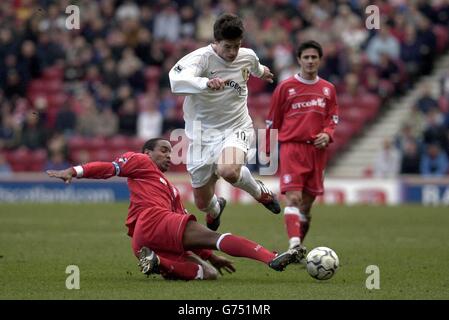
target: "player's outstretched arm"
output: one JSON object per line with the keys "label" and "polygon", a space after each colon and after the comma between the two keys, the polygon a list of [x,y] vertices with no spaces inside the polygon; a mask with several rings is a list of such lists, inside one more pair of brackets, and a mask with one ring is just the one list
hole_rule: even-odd
{"label": "player's outstretched arm", "polygon": [[49,170],[45,172],[49,175],[48,176],[55,178],[58,178],[64,181],[65,183],[70,184],[72,180],[75,173],[74,172],[73,168],[67,168],[69,169],[61,170]]}

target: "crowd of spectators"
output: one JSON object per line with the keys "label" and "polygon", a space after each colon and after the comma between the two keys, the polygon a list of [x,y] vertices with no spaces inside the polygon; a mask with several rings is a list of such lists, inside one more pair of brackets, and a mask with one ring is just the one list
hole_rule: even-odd
{"label": "crowd of spectators", "polygon": [[[388,150],[384,147],[382,154],[390,154],[388,170],[377,170],[378,176],[394,176],[398,174],[420,174],[424,176],[444,176],[449,174],[449,71],[441,77],[439,86],[436,95],[429,84],[424,84],[422,88],[418,99],[413,107],[412,115],[407,120],[394,140],[394,145]],[[379,164],[383,161],[379,159]]]}
{"label": "crowd of spectators", "polygon": [[[338,95],[356,100],[365,95],[375,95],[384,103],[392,96],[401,94],[411,89],[416,78],[431,71],[435,57],[446,50],[449,20],[449,0],[421,1],[381,0],[377,1],[273,0],[137,0],[131,1],[123,0],[12,0],[0,2],[0,156],[0,164],[11,164],[14,170],[38,170],[46,168],[57,168],[98,156],[108,156],[104,149],[111,150],[109,141],[114,138],[118,145],[114,152],[122,151],[132,141],[137,147],[138,141],[161,135],[167,136],[174,128],[183,128],[182,111],[182,98],[171,95],[167,73],[175,62],[186,53],[211,42],[213,38],[213,24],[217,16],[224,12],[234,12],[244,19],[246,31],[244,46],[254,49],[263,64],[269,66],[276,76],[275,84],[267,84],[256,79],[250,80],[250,109],[256,127],[262,127],[267,104],[256,105],[257,96],[269,96],[277,83],[298,71],[293,49],[299,42],[313,38],[322,44],[325,52],[320,75],[336,84]],[[81,22],[79,30],[67,30],[65,8],[72,4],[79,5]],[[374,4],[380,9],[380,29],[367,29],[365,7]],[[21,152],[33,154],[44,162],[41,167],[20,166]],[[432,116],[434,107],[430,101],[422,103],[428,122],[439,122],[438,116]],[[449,78],[443,81],[444,95],[449,96]],[[94,141],[93,145],[83,147],[79,139]],[[428,135],[434,137],[433,126]],[[403,145],[404,150],[414,148]]]}

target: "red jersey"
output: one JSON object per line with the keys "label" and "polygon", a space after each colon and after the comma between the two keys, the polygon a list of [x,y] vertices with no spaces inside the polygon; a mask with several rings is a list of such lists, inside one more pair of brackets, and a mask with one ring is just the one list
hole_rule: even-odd
{"label": "red jersey", "polygon": [[276,88],[273,94],[271,102],[270,110],[267,121],[267,151],[269,151],[269,129],[278,129],[278,136],[279,142],[299,142],[312,143],[315,137],[319,133],[324,132],[328,134],[332,143],[333,139],[333,134],[338,121],[338,107],[335,88],[333,84],[318,77],[316,80],[306,80],[296,75],[280,83]]}
{"label": "red jersey", "polygon": [[130,192],[130,202],[126,224],[130,230],[131,236],[134,223],[137,218],[139,213],[146,209],[159,208],[166,209],[170,211],[183,214],[187,213],[181,201],[178,189],[172,185],[148,155],[141,153],[127,152],[113,162],[93,162],[83,165],[83,178],[100,179],[107,179],[114,176],[127,177],[127,181]]}

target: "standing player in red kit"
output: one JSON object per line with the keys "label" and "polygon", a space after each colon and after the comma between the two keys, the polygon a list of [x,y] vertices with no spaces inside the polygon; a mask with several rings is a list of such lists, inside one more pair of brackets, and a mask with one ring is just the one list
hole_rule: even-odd
{"label": "standing player in red kit", "polygon": [[[143,146],[142,153],[128,152],[112,162],[93,162],[59,171],[46,171],[50,177],[60,178],[67,183],[71,182],[73,178],[108,179],[114,176],[127,177],[130,194],[130,203],[128,216],[126,222],[128,229],[128,234],[132,239],[132,246],[134,253],[138,258],[141,271],[146,274],[160,274],[167,279],[181,279],[185,280],[204,279],[217,279],[217,268],[221,274],[221,269],[231,272],[236,271],[228,259],[213,254],[211,250],[219,250],[232,256],[249,258],[263,262],[274,270],[281,271],[289,264],[299,257],[304,256],[304,252],[298,249],[293,249],[277,255],[254,242],[228,233],[222,234],[215,232],[196,222],[195,216],[188,214],[181,201],[178,189],[171,184],[163,173],[168,170],[171,163],[170,155],[172,150],[170,142],[159,137],[148,141]],[[208,260],[214,267],[203,261]]]}
{"label": "standing player in red kit", "polygon": [[327,147],[333,140],[333,134],[338,121],[338,108],[335,89],[334,85],[318,76],[318,70],[323,53],[321,45],[314,41],[306,41],[299,46],[297,52],[297,59],[300,66],[300,72],[279,84],[274,91],[267,123],[268,129],[277,129],[280,146],[280,187],[282,194],[286,194],[286,206],[284,210],[284,218],[289,240],[289,248],[300,247],[309,228],[311,219],[310,213],[312,205],[316,197],[323,194],[323,188],[324,172],[327,160]]}

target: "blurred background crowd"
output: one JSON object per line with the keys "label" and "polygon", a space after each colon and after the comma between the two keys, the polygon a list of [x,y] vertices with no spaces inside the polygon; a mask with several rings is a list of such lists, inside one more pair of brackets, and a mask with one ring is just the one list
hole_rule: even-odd
{"label": "blurred background crowd", "polygon": [[[350,144],[351,139],[379,117],[392,99],[414,89],[414,84],[419,77],[430,73],[438,56],[447,52],[449,40],[449,1],[393,0],[376,1],[274,0],[190,0],[181,1],[159,0],[77,0],[9,0],[0,2],[0,171],[5,175],[13,171],[37,171],[60,168],[93,160],[110,160],[125,150],[139,150],[143,140],[159,136],[168,136],[174,128],[183,128],[182,97],[171,95],[167,72],[181,56],[213,41],[213,24],[217,16],[224,12],[234,12],[243,18],[246,30],[243,46],[252,48],[275,75],[277,81],[271,85],[253,77],[249,82],[249,108],[256,128],[263,128],[271,93],[277,83],[298,72],[294,50],[300,41],[314,39],[322,44],[325,53],[319,75],[336,84],[341,114],[341,122],[336,134],[336,143],[331,145],[331,156],[335,157]],[[374,169],[381,177],[400,173],[448,175],[449,131],[449,71],[442,77],[438,96],[432,95],[430,87],[422,89],[414,110],[398,135],[386,142]],[[80,7],[81,29],[68,31],[65,24],[68,15],[64,11],[71,3]],[[372,3],[380,8],[380,30],[367,30],[365,8]]]}

